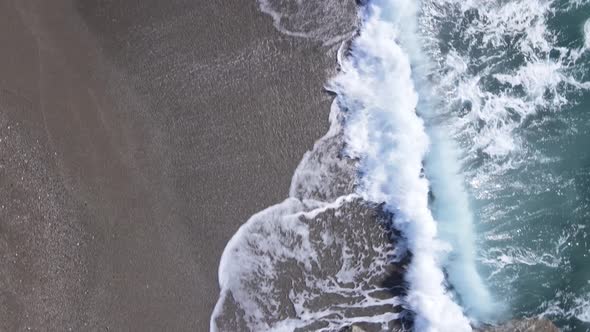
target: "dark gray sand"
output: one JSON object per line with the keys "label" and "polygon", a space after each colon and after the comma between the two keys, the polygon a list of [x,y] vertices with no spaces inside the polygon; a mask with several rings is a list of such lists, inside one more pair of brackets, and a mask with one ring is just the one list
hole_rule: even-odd
{"label": "dark gray sand", "polygon": [[320,89],[334,64],[334,48],[314,39],[289,37],[277,32],[270,17],[260,13],[255,0],[197,1],[193,0],[141,1],[60,0],[48,1],[0,0],[0,309],[0,331],[25,330],[207,330],[211,312],[218,296],[217,263],[227,241],[250,215],[286,198],[293,171],[305,151],[328,129],[327,118],[331,98]]}

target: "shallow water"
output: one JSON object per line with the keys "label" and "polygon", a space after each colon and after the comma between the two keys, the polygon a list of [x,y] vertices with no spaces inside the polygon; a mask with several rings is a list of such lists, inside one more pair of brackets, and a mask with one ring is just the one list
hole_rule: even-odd
{"label": "shallow water", "polygon": [[524,1],[473,1],[469,3],[447,1],[428,17],[431,28],[445,26],[430,45],[432,57],[439,60],[437,70],[433,75],[437,89],[443,95],[441,123],[449,127],[461,147],[462,171],[471,200],[471,206],[476,222],[478,267],[496,301],[501,305],[502,318],[542,315],[554,320],[563,330],[585,331],[590,329],[588,293],[590,284],[589,249],[586,239],[589,212],[590,156],[588,147],[590,130],[588,79],[589,54],[586,49],[585,23],[590,16],[589,4],[565,2],[528,0]]}
{"label": "shallow water", "polygon": [[[360,9],[361,26],[357,37],[340,52],[340,72],[326,85],[337,95],[331,114],[332,129],[303,159],[294,176],[290,199],[251,218],[231,241],[224,254],[220,270],[222,293],[212,320],[220,326],[231,311],[224,307],[231,300],[250,327],[279,330],[295,327],[311,329],[314,319],[323,321],[325,330],[371,318],[371,314],[352,314],[336,304],[312,307],[309,299],[322,297],[321,279],[336,282],[331,290],[350,307],[390,306],[392,316],[376,316],[375,324],[384,328],[399,316],[399,305],[413,313],[415,330],[450,331],[470,330],[472,325],[500,322],[511,318],[543,316],[551,319],[566,331],[590,331],[590,252],[586,238],[590,212],[590,91],[590,22],[590,2],[547,0],[486,1],[482,0],[372,0]],[[340,220],[354,220],[349,227],[373,228],[371,217],[360,223],[342,203],[352,200],[376,203],[393,218],[392,224],[398,232],[389,247],[381,241],[374,265],[353,265],[355,255],[364,255],[367,245],[330,257],[339,267],[335,275],[325,275],[319,253],[334,240],[370,243],[373,232],[353,232],[345,236],[317,216],[329,210]],[[341,286],[348,281],[361,282],[360,275],[382,278],[388,267],[399,265],[407,248],[413,257],[404,270],[403,292],[391,292],[385,300],[375,297],[363,286],[352,293]],[[287,292],[277,281],[289,277],[288,269],[278,268],[286,261],[299,267],[310,289]],[[262,2],[264,11],[270,8],[276,25],[282,15],[273,2]],[[313,241],[315,229],[322,229],[323,245],[317,248]],[[310,5],[305,1],[295,1],[286,14]],[[286,303],[296,303],[297,310],[285,313],[278,309]],[[265,306],[262,294],[271,294],[273,305]],[[298,27],[289,26],[288,34],[297,36]],[[299,240],[292,243],[285,235],[292,232]]]}

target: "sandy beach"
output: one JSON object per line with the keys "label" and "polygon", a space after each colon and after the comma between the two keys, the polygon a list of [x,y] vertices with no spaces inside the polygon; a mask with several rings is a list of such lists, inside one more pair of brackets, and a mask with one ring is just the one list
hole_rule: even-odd
{"label": "sandy beach", "polygon": [[293,171],[303,155],[328,128],[327,116],[332,98],[322,91],[322,85],[335,66],[333,47],[315,39],[290,37],[278,32],[269,16],[260,12],[256,1],[149,1],[116,2],[93,0],[25,1],[1,0],[0,11],[0,115],[0,330],[171,330],[208,330],[209,318],[218,296],[217,265],[224,246],[242,223],[254,213],[286,198]]}

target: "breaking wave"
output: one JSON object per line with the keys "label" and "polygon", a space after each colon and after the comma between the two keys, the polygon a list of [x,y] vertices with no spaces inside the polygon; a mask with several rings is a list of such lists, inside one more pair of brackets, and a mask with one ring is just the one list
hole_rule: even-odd
{"label": "breaking wave", "polygon": [[[219,269],[221,295],[211,319],[212,331],[230,331],[246,326],[252,331],[334,330],[361,321],[389,331],[401,326],[399,322],[411,316],[415,331],[470,331],[473,327],[518,316],[547,316],[574,330],[589,320],[590,287],[581,285],[581,293],[571,289],[573,268],[567,256],[586,236],[583,220],[589,217],[590,196],[579,187],[590,183],[586,168],[564,171],[575,158],[562,152],[565,138],[582,148],[588,135],[579,120],[590,120],[570,112],[590,89],[585,63],[589,61],[590,20],[571,13],[590,7],[586,1],[528,0],[422,0],[364,0],[359,15],[360,26],[353,39],[344,42],[339,54],[339,72],[326,87],[336,95],[330,115],[331,130],[303,158],[294,175],[288,199],[251,217],[227,245]],[[315,10],[312,2],[294,0],[284,11],[278,1],[260,0],[261,9],[272,17],[277,28],[287,35],[318,40],[328,46],[353,36],[347,35],[330,36],[324,26],[304,23],[307,12],[320,17],[337,2]],[[578,24],[569,31],[558,30],[566,19]],[[565,210],[564,205],[573,211],[562,221],[556,211]],[[523,289],[535,289],[535,299],[525,299]],[[565,39],[566,32],[576,36]],[[556,288],[557,294],[546,294]]]}
{"label": "breaking wave", "polygon": [[[452,156],[448,155],[444,158],[432,157],[425,171],[423,165],[431,146],[425,121],[416,113],[427,104],[418,102],[426,92],[428,83],[416,79],[412,69],[424,65],[417,36],[417,20],[419,8],[414,1],[373,1],[365,7],[363,25],[358,36],[352,43],[349,57],[342,64],[342,73],[332,81],[332,87],[338,94],[337,101],[346,112],[346,151],[351,157],[359,159],[361,169],[359,192],[366,200],[385,203],[384,208],[393,214],[394,225],[402,234],[413,257],[407,271],[408,293],[405,299],[407,306],[415,313],[414,327],[420,331],[458,331],[471,330],[470,321],[464,316],[462,308],[454,302],[454,294],[448,290],[442,264],[448,262],[450,280],[459,279],[473,281],[469,283],[458,283],[458,294],[464,294],[464,300],[470,299],[469,294],[487,294],[474,267],[475,259],[467,252],[461,252],[472,248],[459,245],[461,241],[441,241],[429,202],[430,186],[427,175],[439,175],[438,171],[428,172],[429,168],[446,167],[447,174],[454,177],[443,179],[437,176],[435,195],[440,192],[440,198],[435,197],[434,202],[445,202],[444,197],[458,197],[461,183],[456,170],[449,169]],[[440,205],[437,211],[449,224],[448,229],[458,226],[467,226],[460,231],[468,233],[471,226],[469,216],[459,215],[468,212],[467,205],[448,208]],[[442,155],[451,152],[450,147],[438,141],[435,149]],[[442,260],[448,253],[462,258],[459,260]]]}

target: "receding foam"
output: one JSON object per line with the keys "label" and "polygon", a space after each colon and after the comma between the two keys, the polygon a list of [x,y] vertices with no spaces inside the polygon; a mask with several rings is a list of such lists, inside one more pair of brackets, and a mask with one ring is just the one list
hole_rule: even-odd
{"label": "receding foam", "polygon": [[412,40],[418,9],[414,1],[405,0],[399,1],[384,0],[371,2],[364,10],[365,17],[359,36],[353,41],[349,57],[341,63],[341,73],[331,82],[331,88],[338,93],[337,101],[346,112],[345,129],[348,155],[360,159],[361,176],[359,192],[366,200],[385,203],[385,209],[393,214],[395,226],[401,231],[413,256],[406,277],[409,287],[406,303],[415,314],[415,330],[420,331],[471,331],[470,323],[445,286],[445,279],[439,259],[441,254],[450,247],[437,239],[437,226],[429,207],[429,183],[422,171],[423,161],[429,149],[429,139],[423,122],[416,112],[419,97],[413,79],[410,52],[417,52],[416,45],[402,44],[407,40]]}

